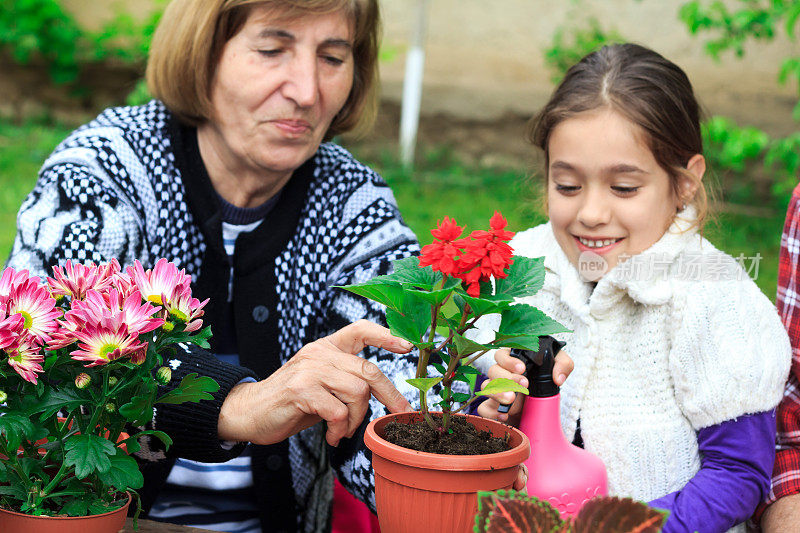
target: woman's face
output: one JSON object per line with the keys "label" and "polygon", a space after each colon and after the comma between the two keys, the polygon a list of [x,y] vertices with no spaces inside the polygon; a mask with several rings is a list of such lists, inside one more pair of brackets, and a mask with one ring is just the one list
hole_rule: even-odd
{"label": "woman's face", "polygon": [[[558,243],[572,263],[588,279],[601,277],[583,271],[588,261],[596,261],[592,267],[596,273],[598,260],[607,271],[617,265],[621,257],[641,253],[659,240],[672,222],[681,203],[674,193],[667,172],[659,166],[650,150],[644,142],[644,133],[641,128],[607,107],[583,113],[563,121],[554,128],[549,139],[548,198],[549,218]],[[680,177],[679,190],[694,191],[688,178]]]}
{"label": "woman's face", "polygon": [[333,119],[346,102],[352,86],[354,70],[352,24],[342,12],[287,21],[263,6],[255,6],[252,10],[243,27],[224,47],[212,81],[211,96],[214,113],[209,125],[215,132],[215,149],[223,161],[235,170],[246,169],[260,174],[284,176],[289,175],[316,152]]}

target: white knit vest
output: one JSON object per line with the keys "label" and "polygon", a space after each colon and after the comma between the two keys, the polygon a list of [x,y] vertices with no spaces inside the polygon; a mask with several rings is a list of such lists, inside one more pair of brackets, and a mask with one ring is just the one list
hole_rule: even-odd
{"label": "white knit vest", "polygon": [[[595,286],[582,280],[557,243],[549,223],[518,234],[510,243],[518,256],[545,257],[546,274],[544,288],[534,296],[520,300],[538,308],[571,329],[572,333],[556,336],[567,342],[565,350],[575,362],[575,368],[561,389],[561,426],[570,441],[574,436],[578,418],[586,449],[600,456],[607,466],[610,493],[647,502],[682,488],[700,469],[696,431],[743,415],[771,410],[780,401],[791,360],[790,343],[774,307],[732,257],[718,250],[689,227],[687,221],[678,219],[654,246],[609,271]],[[479,337],[484,340],[498,321],[486,316]],[[495,363],[488,353],[478,364],[483,370]],[[684,213],[690,218],[694,215],[689,208]]]}

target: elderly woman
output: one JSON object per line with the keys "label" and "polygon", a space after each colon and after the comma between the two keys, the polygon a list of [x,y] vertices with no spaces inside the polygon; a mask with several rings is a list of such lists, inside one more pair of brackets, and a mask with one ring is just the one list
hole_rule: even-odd
{"label": "elderly woman", "polygon": [[[365,501],[372,497],[371,465],[361,442],[362,420],[410,407],[391,382],[413,375],[415,362],[408,345],[365,319],[382,322],[382,308],[331,287],[359,282],[388,271],[392,261],[417,252],[416,237],[403,223],[391,192],[380,177],[341,148],[325,141],[369,122],[375,112],[378,33],[378,0],[174,0],[167,8],[153,41],[147,72],[148,86],[156,99],[144,106],[108,109],[62,142],[42,167],[37,184],[20,209],[17,238],[8,265],[42,275],[64,260],[101,262],[116,258],[125,265],[136,259],[151,267],[159,257],[169,258],[193,276],[195,297],[210,298],[205,318],[213,327],[212,353],[181,354],[170,361],[175,383],[190,371],[212,376],[221,386],[213,401],[159,408],[153,424],[176,440],[168,455],[153,442],[140,453],[146,480],[141,499],[152,517],[227,531],[323,531],[330,527],[333,468],[349,490]],[[254,443],[238,458],[244,442]]]}

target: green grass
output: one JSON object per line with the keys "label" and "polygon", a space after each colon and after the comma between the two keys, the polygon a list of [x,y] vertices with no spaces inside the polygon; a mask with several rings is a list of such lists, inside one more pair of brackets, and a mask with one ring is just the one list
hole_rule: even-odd
{"label": "green grass", "polygon": [[16,214],[20,204],[33,187],[39,168],[52,150],[71,130],[64,126],[39,123],[33,123],[21,125],[14,125],[6,121],[0,120],[0,257],[4,261],[8,256],[12,248],[16,224]]}
{"label": "green grass", "polygon": [[[424,245],[431,241],[430,229],[445,215],[453,217],[469,231],[486,227],[493,212],[498,209],[509,220],[509,229],[519,231],[546,221],[542,212],[537,178],[530,178],[530,169],[500,169],[469,167],[456,160],[447,149],[439,149],[429,152],[417,169],[411,172],[402,168],[394,156],[386,153],[372,160],[363,160],[383,175],[393,190],[405,220]],[[33,186],[39,168],[50,152],[70,131],[69,127],[56,124],[32,123],[16,125],[0,120],[0,257],[7,257],[13,243],[16,213],[21,202]],[[717,246],[735,257],[740,254],[749,257],[761,254],[756,283],[772,301],[775,296],[780,237],[784,214],[777,212],[767,217],[721,214],[706,228],[706,235]],[[358,146],[350,147],[358,155]]]}
{"label": "green grass", "polygon": [[716,217],[716,221],[708,225],[705,233],[708,239],[717,247],[735,257],[744,256],[744,267],[750,267],[753,261],[746,259],[761,255],[757,270],[751,270],[751,278],[757,274],[755,281],[762,291],[774,302],[776,296],[780,242],[785,213],[776,213],[771,216],[763,217],[757,217],[734,214],[720,214]]}

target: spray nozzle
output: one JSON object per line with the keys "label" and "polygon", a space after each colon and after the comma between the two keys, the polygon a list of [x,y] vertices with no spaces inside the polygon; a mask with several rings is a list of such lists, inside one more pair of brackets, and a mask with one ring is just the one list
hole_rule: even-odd
{"label": "spray nozzle", "polygon": [[539,350],[535,352],[530,350],[512,349],[512,355],[525,362],[525,375],[529,382],[529,396],[536,397],[551,397],[559,393],[559,386],[555,384],[552,378],[555,356],[566,343],[557,340],[550,336],[539,336]]}

